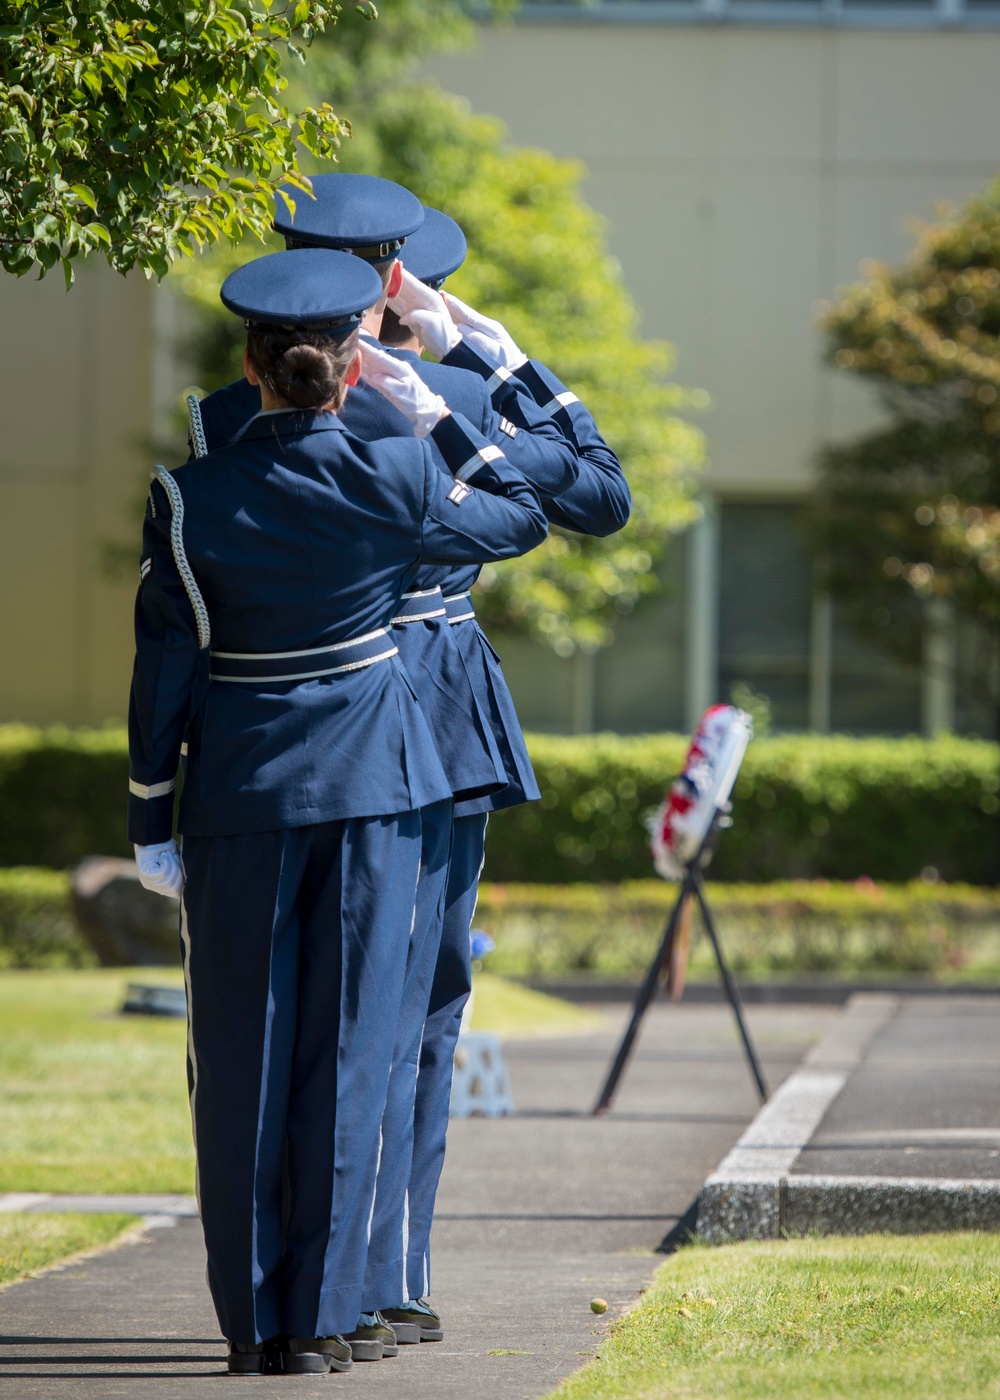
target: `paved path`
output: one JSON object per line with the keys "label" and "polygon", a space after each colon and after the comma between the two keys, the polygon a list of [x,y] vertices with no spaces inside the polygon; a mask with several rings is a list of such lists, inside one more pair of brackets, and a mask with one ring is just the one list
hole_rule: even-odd
{"label": "paved path", "polygon": [[[752,1119],[758,1106],[726,1010],[719,1006],[654,1007],[615,1111],[600,1121],[586,1117],[627,1012],[620,1006],[609,1012],[606,1030],[580,1038],[512,1043],[506,1048],[519,1115],[506,1120],[455,1120],[435,1232],[434,1298],[446,1318],[445,1342],[404,1348],[397,1359],[356,1367],[348,1377],[251,1380],[255,1397],[329,1395],[330,1387],[379,1400],[533,1400],[592,1355],[606,1325],[589,1311],[589,1299],[601,1295],[613,1304],[609,1318],[631,1304],[659,1262],[653,1252],[693,1201],[704,1179]],[[146,1201],[157,1225],[138,1242],[0,1292],[0,1392],[22,1400],[153,1396],[157,1400],[216,1396],[223,1354],[205,1283],[199,1222],[163,1212],[162,1202]],[[780,1083],[839,1015],[835,1008],[759,1007],[748,1012],[772,1085]]]}
{"label": "paved path", "polygon": [[809,1053],[806,1063],[786,1082],[707,1181],[699,1201],[698,1230],[708,1241],[776,1237],[783,1232],[866,1233],[877,1229],[903,1232],[958,1228],[1000,1229],[1000,995],[975,997],[954,993],[933,998],[864,993],[854,998],[826,1038]]}
{"label": "paved path", "polygon": [[795,1174],[867,1175],[911,1178],[1000,1179],[1000,998],[952,996],[935,1000],[902,998],[827,1113],[792,1169]]}

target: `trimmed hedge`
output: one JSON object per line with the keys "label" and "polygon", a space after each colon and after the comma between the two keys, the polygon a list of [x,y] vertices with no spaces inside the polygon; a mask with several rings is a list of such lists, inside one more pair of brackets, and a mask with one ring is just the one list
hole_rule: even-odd
{"label": "trimmed hedge", "polygon": [[[791,877],[907,881],[933,866],[945,880],[984,883],[994,878],[1000,754],[993,743],[955,738],[889,740],[807,735],[754,741],[736,787],[733,828],[724,835],[712,873],[721,880],[758,882]],[[560,882],[641,880],[652,872],[643,817],[654,808],[682,762],[687,740],[677,735],[561,737],[534,734],[528,740],[542,791],[541,802],[499,813],[490,822],[486,874],[496,881]],[[31,864],[66,868],[88,854],[130,854],[125,838],[126,746],[124,730],[43,730],[0,725],[0,866]]]}
{"label": "trimmed hedge", "polygon": [[62,871],[32,868],[0,869],[0,968],[69,968],[97,966],[97,958],[78,930],[70,907],[70,876]]}
{"label": "trimmed hedge", "polygon": [[71,866],[88,854],[131,856],[125,828],[128,768],[126,731],[121,726],[99,730],[42,729],[13,724],[0,726],[0,866],[30,865],[63,868]]}
{"label": "trimmed hedge", "polygon": [[[994,743],[956,738],[854,739],[849,737],[802,735],[756,741],[750,745],[734,794],[734,826],[724,834],[711,874],[723,881],[768,881],[791,878],[853,879],[863,875],[896,883],[913,879],[932,866],[945,880],[985,883],[994,878],[1000,754]],[[665,787],[681,765],[687,740],[670,735],[631,738],[607,735],[568,738],[535,735],[529,745],[542,793],[542,802],[500,813],[490,822],[486,874],[490,879],[540,882],[613,881],[645,878],[652,873],[643,816],[659,804]]]}
{"label": "trimmed hedge", "polygon": [[[944,981],[1000,981],[1000,891],[919,881],[891,887],[864,880],[848,884],[794,881],[763,885],[710,884],[710,896],[727,956],[737,974],[759,977],[805,974],[871,978],[895,975],[921,975]],[[639,979],[658,947],[677,887],[654,879],[607,886],[584,884],[561,886],[483,884],[474,923],[492,933],[497,945],[488,962],[489,970],[505,975],[538,979],[594,976]],[[692,950],[691,975],[714,977],[717,971],[707,938],[697,937]]]}

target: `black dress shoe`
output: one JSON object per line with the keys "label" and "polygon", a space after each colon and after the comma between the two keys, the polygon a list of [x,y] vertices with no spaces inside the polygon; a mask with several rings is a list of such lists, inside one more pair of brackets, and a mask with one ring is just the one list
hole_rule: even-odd
{"label": "black dress shoe", "polygon": [[397,1339],[400,1343],[423,1341],[439,1341],[443,1339],[443,1328],[441,1318],[424,1299],[409,1301],[398,1308],[382,1308],[381,1316],[396,1333]]}
{"label": "black dress shoe", "polygon": [[373,1361],[396,1356],[398,1352],[397,1338],[393,1329],[386,1321],[380,1312],[361,1314],[356,1330],[344,1335],[344,1340],[350,1345],[353,1361]]}
{"label": "black dress shoe", "polygon": [[281,1343],[281,1367],[285,1374],[325,1374],[333,1371],[344,1372],[352,1367],[352,1349],[341,1335],[331,1337],[317,1338],[285,1337]]}
{"label": "black dress shoe", "polygon": [[261,1343],[243,1343],[228,1341],[227,1369],[230,1375],[248,1375],[269,1374],[280,1368],[278,1357],[278,1338],[273,1338]]}

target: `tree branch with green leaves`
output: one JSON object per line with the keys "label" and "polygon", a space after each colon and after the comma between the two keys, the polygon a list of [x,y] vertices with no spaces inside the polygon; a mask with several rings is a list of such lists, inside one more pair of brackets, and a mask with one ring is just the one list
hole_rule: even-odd
{"label": "tree branch with green leaves", "polygon": [[[338,21],[340,6],[309,0],[269,4],[266,0],[193,0],[185,6],[145,0],[65,0],[59,4],[3,0],[0,28],[0,263],[11,274],[46,273],[60,263],[70,286],[76,259],[98,252],[120,273],[138,267],[148,276],[163,277],[173,259],[224,239],[236,241],[249,234],[262,235],[270,225],[275,191],[282,182],[304,185],[299,161],[303,150],[320,159],[334,158],[348,127],[327,102],[293,111],[282,100],[288,81],[281,68],[285,55],[300,61],[312,39]],[[359,12],[374,19],[374,5],[360,5]]]}

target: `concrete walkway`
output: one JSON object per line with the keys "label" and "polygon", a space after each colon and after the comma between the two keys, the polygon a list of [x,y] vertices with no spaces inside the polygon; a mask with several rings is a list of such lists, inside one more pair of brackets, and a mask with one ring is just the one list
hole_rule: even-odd
{"label": "concrete walkway", "polygon": [[1000,1229],[1000,995],[971,997],[956,993],[933,998],[864,994],[856,996],[825,1039],[810,1052],[803,1067],[786,1082],[705,1184],[698,1207],[698,1232],[707,1239],[772,1238],[784,1231],[842,1233],[970,1228]]}
{"label": "concrete walkway", "polygon": [[[331,1387],[378,1400],[534,1400],[595,1353],[607,1321],[632,1304],[660,1261],[653,1253],[693,1202],[706,1175],[736,1142],[758,1107],[725,1007],[654,1006],[614,1112],[599,1121],[587,1116],[626,1016],[626,1007],[610,1009],[605,1030],[573,1039],[514,1042],[506,1050],[519,1115],[505,1120],[455,1120],[435,1235],[434,1299],[446,1320],[445,1342],[402,1348],[398,1358],[356,1367],[348,1377],[251,1380],[255,1396],[328,1395]],[[146,1198],[139,1205],[155,1225],[137,1242],[0,1292],[0,1392],[22,1400],[153,1396],[157,1400],[194,1400],[215,1395],[225,1356],[206,1289],[200,1227],[184,1198]],[[748,1014],[772,1087],[781,1083],[840,1015],[837,1008],[753,1007]],[[588,1307],[595,1295],[612,1303],[607,1319],[597,1319]],[[23,1201],[21,1206],[50,1211],[61,1203],[55,1198]],[[100,1200],[77,1198],[76,1207],[96,1208]]]}

